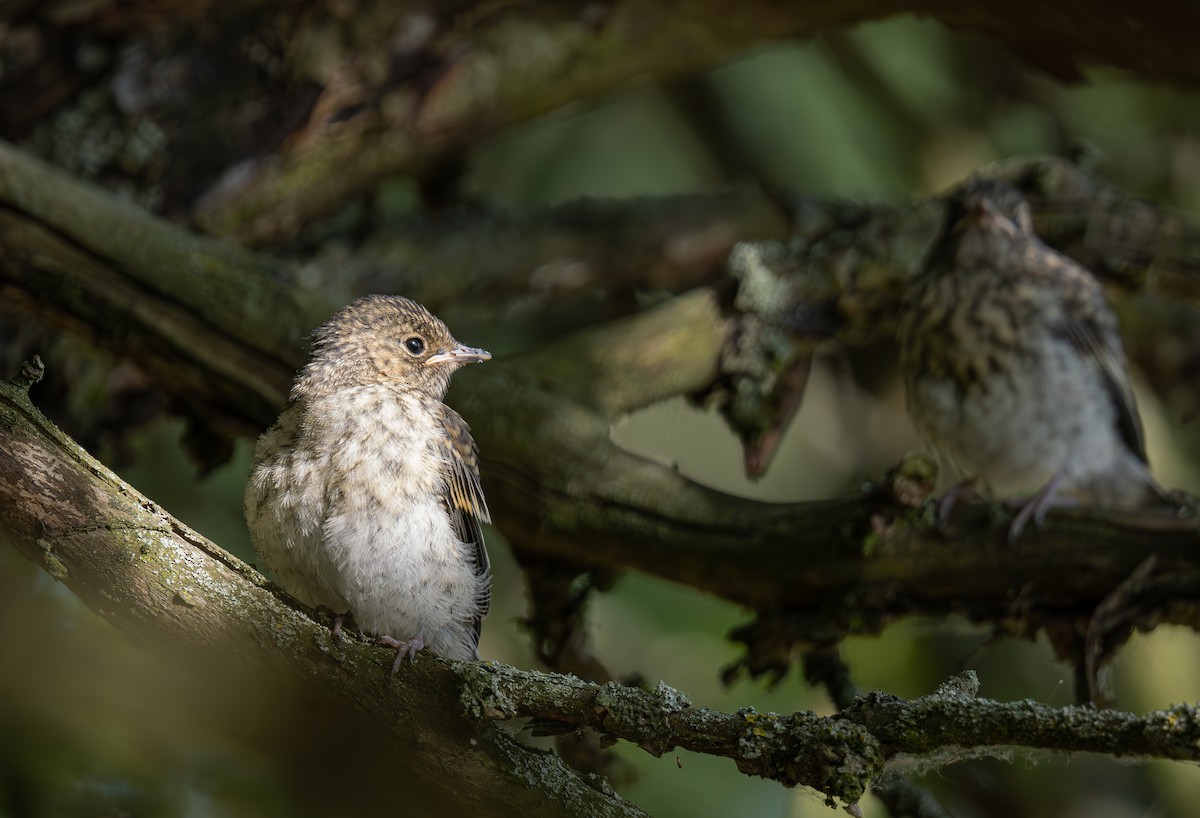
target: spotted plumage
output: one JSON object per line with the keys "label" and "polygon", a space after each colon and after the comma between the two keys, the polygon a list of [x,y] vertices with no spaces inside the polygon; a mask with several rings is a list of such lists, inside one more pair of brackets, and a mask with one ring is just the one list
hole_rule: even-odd
{"label": "spotted plumage", "polygon": [[313,356],[295,380],[287,408],[257,445],[245,499],[246,520],[263,566],[285,590],[307,604],[354,616],[356,625],[400,650],[397,660],[423,646],[449,659],[476,659],[481,622],[489,610],[490,574],[481,526],[490,519],[480,484],[476,447],[464,420],[442,402],[453,372],[465,363],[490,359],[490,354],[458,344],[443,323],[418,303],[396,296],[367,296],[347,306],[314,333]]}
{"label": "spotted plumage", "polygon": [[1149,473],[1141,426],[1115,318],[1096,279],[1086,269],[1042,243],[1033,230],[1027,203],[1016,189],[1001,182],[982,181],[968,185],[951,201],[946,233],[931,254],[927,268],[914,279],[907,296],[900,331],[900,354],[909,410],[920,432],[966,477],[978,477],[1001,496],[1040,490],[1038,502],[1048,504],[1058,490],[1103,507],[1136,507],[1154,500],[1160,493]]}

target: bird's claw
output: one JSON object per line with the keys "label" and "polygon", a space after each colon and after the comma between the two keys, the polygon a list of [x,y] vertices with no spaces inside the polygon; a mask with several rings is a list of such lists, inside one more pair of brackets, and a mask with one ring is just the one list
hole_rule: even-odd
{"label": "bird's claw", "polygon": [[1060,473],[1056,473],[1047,482],[1043,488],[1030,498],[1016,501],[1017,512],[1010,525],[1007,538],[1009,547],[1014,547],[1031,519],[1038,528],[1043,524],[1045,516],[1049,509],[1056,506],[1062,507],[1076,505],[1077,501],[1073,498],[1055,496],[1064,476]]}
{"label": "bird's claw", "polygon": [[945,531],[954,508],[961,501],[977,495],[976,487],[979,481],[978,477],[970,477],[948,488],[936,501],[936,526],[939,531]]}
{"label": "bird's claw", "polygon": [[397,673],[406,656],[410,662],[414,662],[416,652],[424,648],[423,634],[419,629],[417,633],[412,639],[400,641],[386,635],[379,637],[380,643],[397,651],[396,657],[392,666],[392,674]]}

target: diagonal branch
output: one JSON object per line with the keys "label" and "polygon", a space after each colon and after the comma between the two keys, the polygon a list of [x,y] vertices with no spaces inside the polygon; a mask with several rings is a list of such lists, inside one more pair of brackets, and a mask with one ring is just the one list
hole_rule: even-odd
{"label": "diagonal branch", "polygon": [[[332,646],[327,630],[252,568],[179,523],[84,452],[33,408],[23,390],[5,381],[0,388],[0,538],[45,569],[119,629],[159,649],[182,649],[193,661],[252,662],[304,682],[327,701],[364,712],[401,747],[415,748],[404,756],[407,766],[456,813],[494,815],[634,816],[643,814],[611,793],[594,788],[554,756],[528,749],[502,731],[485,729],[466,715],[456,694],[455,669],[443,661],[425,660],[393,677],[385,651],[350,638]],[[447,781],[446,770],[458,770],[460,777]]]}

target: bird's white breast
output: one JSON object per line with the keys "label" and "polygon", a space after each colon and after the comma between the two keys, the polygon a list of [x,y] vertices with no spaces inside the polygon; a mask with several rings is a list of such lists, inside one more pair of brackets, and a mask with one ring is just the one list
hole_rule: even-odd
{"label": "bird's white breast", "polygon": [[258,514],[274,515],[273,525],[261,526],[256,542],[266,566],[286,590],[311,605],[324,605],[338,612],[351,611],[360,629],[404,640],[421,631],[429,648],[450,658],[474,658],[469,636],[477,610],[478,579],[469,550],[455,537],[441,499],[443,465],[438,459],[439,420],[413,397],[381,384],[351,387],[287,410],[303,412],[302,417],[284,418],[260,443],[260,452],[274,434],[287,435],[289,425],[295,440],[279,456],[260,461],[251,479],[246,512],[251,515],[251,495],[279,497],[279,502],[260,504]]}
{"label": "bird's white breast", "polygon": [[1036,490],[1056,473],[1080,478],[1112,468],[1122,449],[1113,410],[1096,371],[1078,364],[1077,355],[1065,339],[1037,338],[1035,355],[1022,362],[1022,371],[999,375],[964,389],[947,378],[929,378],[914,386],[911,398],[929,437],[968,473],[980,474],[1001,495]]}

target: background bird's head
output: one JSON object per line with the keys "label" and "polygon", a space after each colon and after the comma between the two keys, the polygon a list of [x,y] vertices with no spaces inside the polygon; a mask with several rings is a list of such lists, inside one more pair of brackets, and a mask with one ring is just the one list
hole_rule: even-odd
{"label": "background bird's head", "polygon": [[1013,185],[998,179],[979,178],[966,183],[955,199],[959,211],[958,215],[960,229],[997,230],[1009,235],[1028,235],[1033,233],[1032,217],[1029,205],[1024,195]]}
{"label": "background bird's head", "polygon": [[439,400],[445,395],[452,374],[463,364],[491,359],[490,353],[463,345],[453,338],[445,324],[419,303],[400,296],[371,295],[360,298],[345,307],[314,332],[313,356],[296,384],[296,394],[301,395],[353,386],[389,382],[399,383]]}
{"label": "background bird's head", "polygon": [[931,250],[925,266],[937,274],[952,273],[956,270],[981,266],[994,269],[1014,267],[1030,241],[1038,241],[1033,225],[1030,207],[1021,191],[1006,181],[984,177],[969,180],[947,197],[941,234]]}

